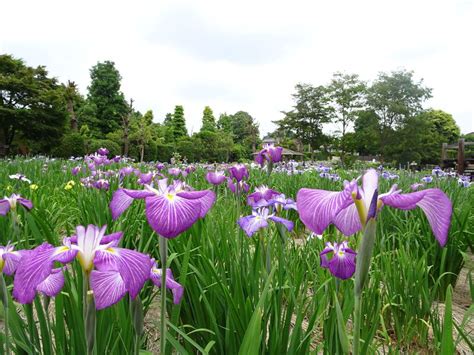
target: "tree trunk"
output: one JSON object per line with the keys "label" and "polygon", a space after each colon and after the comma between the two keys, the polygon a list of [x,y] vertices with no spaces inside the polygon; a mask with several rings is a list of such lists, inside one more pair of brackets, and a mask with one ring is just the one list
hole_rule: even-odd
{"label": "tree trunk", "polygon": [[73,101],[72,99],[68,99],[67,102],[67,110],[70,115],[70,122],[71,130],[74,132],[78,132],[78,125],[77,118],[75,114],[73,103]]}

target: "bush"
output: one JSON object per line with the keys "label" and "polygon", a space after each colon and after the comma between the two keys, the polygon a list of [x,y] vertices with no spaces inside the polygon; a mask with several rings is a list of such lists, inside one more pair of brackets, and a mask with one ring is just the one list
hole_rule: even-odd
{"label": "bush", "polygon": [[88,153],[92,153],[96,152],[99,148],[105,148],[109,150],[109,156],[121,155],[121,149],[120,145],[113,141],[106,139],[100,140],[102,139],[92,139],[89,146],[89,150]]}
{"label": "bush", "polygon": [[173,145],[169,144],[158,144],[156,147],[157,152],[156,153],[156,157],[157,161],[164,162],[169,162],[171,158],[174,151],[174,149]]}
{"label": "bush", "polygon": [[52,155],[57,157],[68,158],[72,156],[78,157],[82,157],[86,154],[85,145],[85,138],[81,134],[77,133],[72,133],[65,135],[61,141],[60,145],[52,149]]}

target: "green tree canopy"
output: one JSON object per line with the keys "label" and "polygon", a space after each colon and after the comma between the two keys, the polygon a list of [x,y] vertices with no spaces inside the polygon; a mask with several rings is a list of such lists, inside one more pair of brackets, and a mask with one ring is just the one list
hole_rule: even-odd
{"label": "green tree canopy", "polygon": [[331,122],[334,116],[334,109],[329,105],[331,98],[329,97],[327,89],[323,86],[314,87],[308,84],[299,84],[295,86],[296,92],[293,96],[295,103],[293,110],[282,113],[286,116],[282,119],[274,122],[278,125],[278,130],[283,131],[292,136],[300,138],[303,144],[309,144],[314,149],[326,143],[327,139],[323,133],[323,124]]}
{"label": "green tree canopy", "polygon": [[204,109],[203,114],[201,132],[207,131],[214,132],[216,129],[216,124],[215,117],[214,117],[212,109],[208,106],[207,105]]}
{"label": "green tree canopy", "polygon": [[183,106],[179,105],[177,105],[176,104],[174,113],[172,119],[172,128],[174,139],[177,140],[188,135],[186,127],[186,124],[184,114],[184,110]]}
{"label": "green tree canopy", "polygon": [[89,115],[84,116],[90,128],[99,131],[97,133],[106,134],[120,128],[122,118],[127,112],[127,104],[125,100],[124,94],[120,91],[122,78],[119,72],[115,67],[115,63],[111,61],[104,62],[100,62],[93,66],[90,71],[91,83],[88,88],[89,92],[87,96]]}
{"label": "green tree canopy", "polygon": [[64,90],[54,78],[48,77],[48,72],[42,65],[35,68],[27,66],[21,59],[17,59],[10,55],[0,55],[0,154],[7,154],[10,145],[18,134],[23,138],[40,142],[40,149],[44,152],[49,152],[51,148],[58,143],[64,133],[67,116]]}

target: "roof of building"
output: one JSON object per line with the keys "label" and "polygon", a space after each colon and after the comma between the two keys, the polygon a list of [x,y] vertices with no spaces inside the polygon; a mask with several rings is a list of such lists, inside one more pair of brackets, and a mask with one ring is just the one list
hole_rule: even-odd
{"label": "roof of building", "polygon": [[[283,148],[282,155],[291,156],[303,156],[304,154],[285,148]],[[253,153],[253,155],[259,154],[258,153],[258,152]]]}

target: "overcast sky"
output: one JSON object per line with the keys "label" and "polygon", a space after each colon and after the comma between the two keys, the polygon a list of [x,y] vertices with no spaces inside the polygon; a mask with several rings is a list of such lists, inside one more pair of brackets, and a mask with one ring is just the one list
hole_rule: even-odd
{"label": "overcast sky", "polygon": [[122,89],[127,98],[133,98],[139,111],[153,110],[156,121],[162,121],[167,112],[172,112],[175,105],[183,104],[189,132],[199,131],[203,107],[209,104],[217,117],[221,112],[234,113],[239,110],[247,111],[258,120],[262,135],[275,128],[271,121],[282,118],[280,111],[291,109],[294,86],[299,82],[325,85],[336,71],[359,74],[363,80],[373,80],[378,72],[400,69],[414,70],[416,79],[423,78],[426,85],[433,88],[433,98],[426,105],[452,113],[463,133],[474,131],[473,101],[473,32],[474,14],[472,1],[420,1],[416,0],[378,1],[275,1],[139,1],[10,1],[3,1],[0,7],[0,53],[8,53],[24,59],[29,66],[46,65],[50,73],[61,81],[74,80],[84,95],[89,84],[89,69],[98,61],[113,60],[122,76]]}

